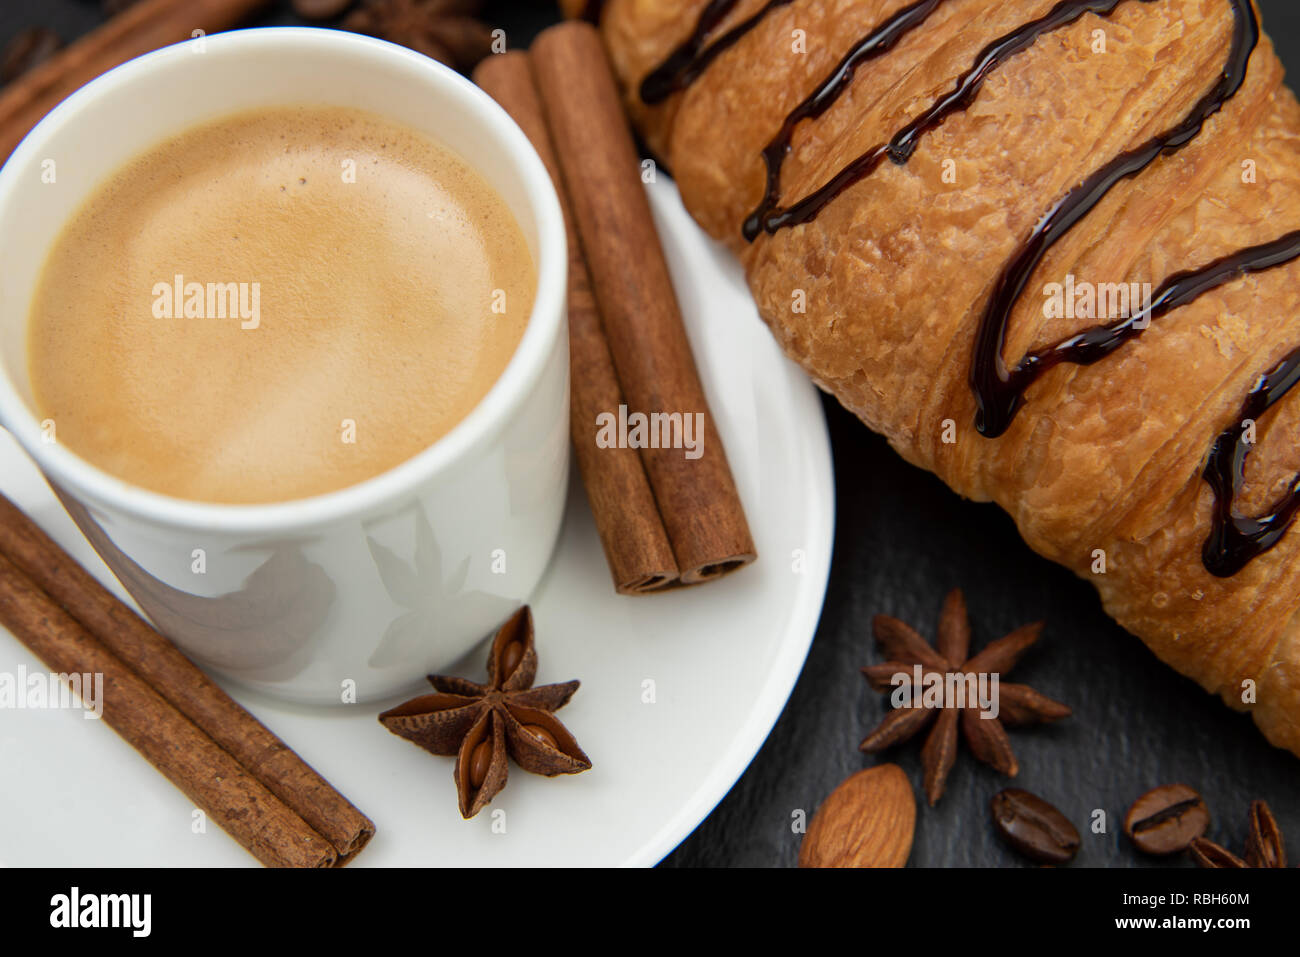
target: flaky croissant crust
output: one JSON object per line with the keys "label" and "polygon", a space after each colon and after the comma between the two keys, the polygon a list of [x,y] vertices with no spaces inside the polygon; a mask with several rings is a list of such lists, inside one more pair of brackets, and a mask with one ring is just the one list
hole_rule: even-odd
{"label": "flaky croissant crust", "polygon": [[[1263,375],[1300,346],[1300,261],[1237,278],[1152,321],[1150,328],[1097,364],[1057,366],[1033,384],[1005,434],[988,438],[977,432],[971,361],[981,316],[1009,260],[1054,203],[1102,166],[1160,133],[1190,111],[1222,70],[1238,24],[1229,0],[1130,0],[1047,33],[992,72],[970,105],[925,134],[908,163],[886,162],[823,207],[813,220],[746,241],[740,226],[765,195],[764,149],[787,117],[859,40],[917,0],[735,0],[710,37],[762,16],[681,91],[650,105],[639,96],[643,83],[694,31],[710,0],[606,0],[600,27],[635,123],[672,171],[688,208],[701,226],[740,255],[761,314],[788,354],[903,455],[970,499],[995,501],[1012,515],[1029,546],[1096,584],[1108,612],[1169,664],[1254,718],[1273,744],[1300,752],[1300,528],[1227,578],[1210,574],[1201,557],[1216,499],[1202,475],[1216,438],[1240,418],[1244,399]],[[1300,229],[1300,112],[1267,36],[1259,38],[1239,89],[1188,144],[1120,183],[1047,253],[1010,318],[1001,355],[1007,364],[1096,323],[1045,313],[1043,292],[1054,282],[1151,283]],[[860,67],[829,110],[798,125],[779,173],[782,204],[814,192],[855,158],[892,137],[947,92],[989,44],[1055,9],[1059,0],[946,0],[885,53]],[[1235,510],[1264,516],[1300,473],[1300,396],[1292,396],[1260,418]]]}

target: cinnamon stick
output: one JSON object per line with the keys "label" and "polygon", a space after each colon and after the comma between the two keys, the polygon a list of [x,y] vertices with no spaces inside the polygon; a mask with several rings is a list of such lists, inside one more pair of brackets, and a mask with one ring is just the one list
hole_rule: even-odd
{"label": "cinnamon stick", "polygon": [[232,27],[266,4],[269,0],[141,0],[0,90],[0,161],[7,158],[20,141],[51,110],[71,93],[110,69],[141,54],[190,38],[196,29],[209,33]]}
{"label": "cinnamon stick", "polygon": [[565,181],[576,186],[569,195],[618,377],[630,414],[703,416],[701,455],[690,459],[680,447],[641,448],[641,456],[685,585],[710,580],[755,560],[755,549],[718,431],[708,408],[640,176],[640,163],[597,31],[588,23],[572,21],[544,30],[532,47],[533,67]]}
{"label": "cinnamon stick", "polygon": [[146,758],[201,809],[265,865],[275,867],[327,867],[336,863],[336,849],[235,760],[108,650],[5,557],[0,554],[0,620],[56,674],[103,674],[102,719]]}
{"label": "cinnamon stick", "polygon": [[559,197],[568,236],[568,308],[570,347],[571,434],[576,458],[617,592],[642,595],[677,583],[679,570],[639,453],[634,448],[599,448],[596,442],[597,416],[625,404],[592,291],[590,277],[574,224],[571,205],[538,95],[527,53],[514,51],[485,59],[473,74],[474,81],[506,109],[526,134],[549,171]]}
{"label": "cinnamon stick", "polygon": [[177,647],[122,603],[5,497],[0,494],[0,556],[10,562],[117,659],[228,754],[333,847],[341,865],[356,855],[374,834],[374,824],[278,738],[194,665]]}

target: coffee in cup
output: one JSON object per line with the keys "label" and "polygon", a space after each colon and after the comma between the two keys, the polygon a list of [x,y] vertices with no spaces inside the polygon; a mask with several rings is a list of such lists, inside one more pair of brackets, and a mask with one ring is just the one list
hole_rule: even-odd
{"label": "coffee in cup", "polygon": [[31,307],[28,332],[29,372],[38,411],[62,446],[130,484],[177,498],[220,504],[273,503],[318,495],[360,483],[406,461],[454,428],[497,382],[518,345],[533,306],[537,273],[524,236],[502,197],[456,154],[424,135],[374,114],[348,108],[301,105],[255,109],[198,125],[146,151],[107,178],[62,229],[45,262]]}

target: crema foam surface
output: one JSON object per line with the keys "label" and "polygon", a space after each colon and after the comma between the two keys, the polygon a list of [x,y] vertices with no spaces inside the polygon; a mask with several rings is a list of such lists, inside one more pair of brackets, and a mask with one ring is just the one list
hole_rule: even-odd
{"label": "crema foam surface", "polygon": [[216,503],[270,503],[330,492],[380,474],[422,451],[461,421],[500,377],[520,341],[533,304],[537,273],[524,237],[503,199],[455,154],[412,130],[364,112],[333,108],[300,107],[258,110],[197,127],[148,151],[108,178],[62,231],[44,267],[29,321],[29,367],[39,414],[53,422],[55,439],[90,462],[135,485],[180,498]]}

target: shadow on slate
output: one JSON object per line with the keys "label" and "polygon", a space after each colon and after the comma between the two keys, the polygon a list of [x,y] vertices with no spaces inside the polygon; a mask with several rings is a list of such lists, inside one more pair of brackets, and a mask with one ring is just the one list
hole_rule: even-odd
{"label": "shadow on slate", "polygon": [[[796,862],[800,836],[791,830],[797,811],[809,815],[841,780],[878,760],[858,753],[858,743],[888,710],[887,696],[870,691],[857,669],[879,659],[869,627],[873,614],[900,616],[931,638],[945,593],[954,586],[966,590],[977,648],[1030,620],[1046,619],[1044,636],[1011,677],[1072,706],[1075,715],[1057,725],[1009,731],[1022,770],[1015,783],[1056,803],[1079,827],[1084,842],[1075,866],[1191,866],[1181,857],[1168,862],[1140,856],[1121,834],[1122,817],[1135,796],[1156,785],[1182,781],[1203,792],[1213,816],[1211,835],[1236,852],[1244,846],[1247,805],[1255,797],[1268,800],[1291,843],[1291,855],[1300,857],[1300,797],[1296,797],[1297,759],[1268,746],[1248,718],[1232,712],[1157,661],[1140,642],[1107,619],[1091,586],[1030,552],[1007,516],[993,506],[963,502],[933,477],[909,466],[830,398],[824,398],[835,460],[837,511],[835,556],[823,615],[806,667],[773,733],[739,782],[699,828],[664,861],[664,866],[790,866]],[[913,866],[1015,866],[1023,863],[995,838],[987,814],[990,797],[1009,782],[969,756],[963,748],[937,808],[921,808],[911,862]],[[68,40],[101,22],[98,4],[82,0],[8,0],[0,6],[0,43],[31,24],[50,26]],[[521,46],[556,17],[550,4],[529,0],[491,0],[483,18],[506,29],[511,46]],[[1300,7],[1291,0],[1259,0],[1264,22],[1292,76],[1300,78]],[[879,759],[899,761],[920,791],[919,738]],[[300,23],[283,0],[251,26]],[[1106,833],[1095,834],[1090,827],[1096,810],[1105,811]]]}

